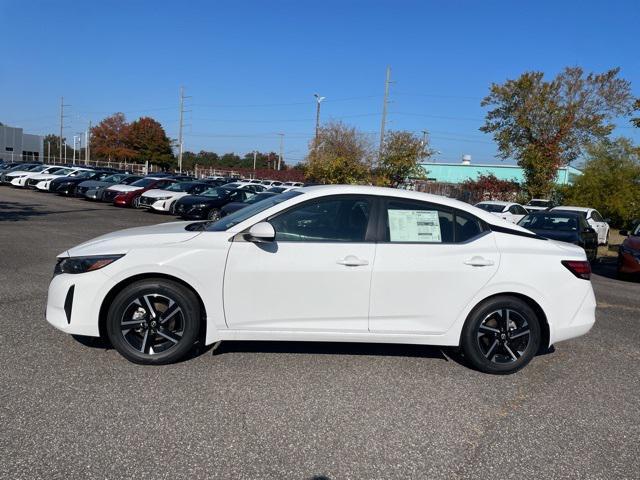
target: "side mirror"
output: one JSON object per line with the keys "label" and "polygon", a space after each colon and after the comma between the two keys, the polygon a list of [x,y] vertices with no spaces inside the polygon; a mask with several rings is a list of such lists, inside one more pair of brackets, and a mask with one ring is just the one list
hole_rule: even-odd
{"label": "side mirror", "polygon": [[626,230],[620,230],[619,233],[622,236],[629,236],[629,232]]}
{"label": "side mirror", "polygon": [[263,221],[254,225],[250,228],[248,232],[248,236],[247,240],[258,243],[263,243],[270,242],[274,241],[275,237],[275,230],[272,225],[268,222]]}

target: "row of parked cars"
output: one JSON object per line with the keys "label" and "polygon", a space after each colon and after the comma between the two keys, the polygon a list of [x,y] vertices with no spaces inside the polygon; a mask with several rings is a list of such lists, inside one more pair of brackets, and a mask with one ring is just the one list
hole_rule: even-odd
{"label": "row of parked cars", "polygon": [[301,182],[284,182],[272,180],[241,179],[218,176],[198,179],[189,176],[166,173],[157,173],[146,175],[139,175],[112,169],[94,168],[71,165],[64,166],[35,163],[0,164],[0,184],[13,186],[19,188],[31,188],[67,196],[79,197],[94,201],[107,202],[120,207],[130,207],[144,209],[159,213],[169,213],[187,219],[202,219],[215,220],[232,212],[268,197],[303,186]]}
{"label": "row of parked cars", "polygon": [[572,206],[555,206],[551,201],[540,199],[535,199],[525,206],[513,202],[495,201],[482,201],[475,206],[513,223],[524,227],[544,237],[576,244],[584,248],[590,261],[594,261],[597,257],[597,249],[599,245],[608,245],[610,229],[608,219],[604,219],[596,209]]}

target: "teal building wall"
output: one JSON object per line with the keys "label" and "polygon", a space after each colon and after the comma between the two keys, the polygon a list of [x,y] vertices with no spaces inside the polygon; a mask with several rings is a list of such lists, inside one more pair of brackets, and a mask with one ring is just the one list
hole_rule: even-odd
{"label": "teal building wall", "polygon": [[[428,180],[446,183],[461,183],[466,180],[475,180],[481,175],[485,175],[494,174],[498,179],[505,180],[512,180],[520,183],[524,183],[524,173],[521,167],[514,165],[504,165],[500,164],[494,165],[482,164],[442,163],[435,163],[430,162],[420,164],[425,171]],[[556,183],[563,185],[568,184],[573,184],[578,176],[582,174],[580,170],[570,166],[559,169],[557,174]]]}

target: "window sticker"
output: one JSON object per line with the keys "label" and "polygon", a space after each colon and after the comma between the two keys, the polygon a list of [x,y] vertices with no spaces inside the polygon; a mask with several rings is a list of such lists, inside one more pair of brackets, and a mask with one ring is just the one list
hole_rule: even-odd
{"label": "window sticker", "polygon": [[442,243],[438,211],[412,210],[398,210],[388,209],[390,240],[392,242],[411,242]]}

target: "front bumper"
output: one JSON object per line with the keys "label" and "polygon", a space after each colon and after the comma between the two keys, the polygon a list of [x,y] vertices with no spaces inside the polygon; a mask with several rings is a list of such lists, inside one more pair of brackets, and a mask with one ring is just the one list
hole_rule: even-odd
{"label": "front bumper", "polygon": [[640,274],[640,256],[635,256],[634,254],[620,250],[618,258],[618,270],[620,273],[635,274]]}
{"label": "front bumper", "polygon": [[79,274],[61,274],[54,277],[49,285],[46,310],[46,321],[59,330],[71,334],[89,336],[99,336],[99,314],[100,304],[99,299],[103,298],[101,291],[104,287],[108,277],[99,271]]}
{"label": "front bumper", "polygon": [[45,180],[39,182],[35,185],[36,189],[43,191],[49,191],[51,182],[50,180]]}

